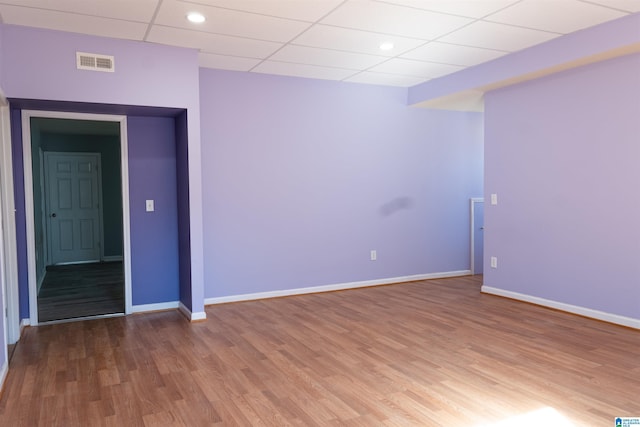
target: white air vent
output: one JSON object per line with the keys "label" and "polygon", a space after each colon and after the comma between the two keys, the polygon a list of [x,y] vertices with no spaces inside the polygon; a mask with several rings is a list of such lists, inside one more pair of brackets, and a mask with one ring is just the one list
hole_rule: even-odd
{"label": "white air vent", "polygon": [[112,56],[80,52],[76,52],[77,65],[77,69],[110,72],[114,72],[115,68],[114,63],[114,57]]}

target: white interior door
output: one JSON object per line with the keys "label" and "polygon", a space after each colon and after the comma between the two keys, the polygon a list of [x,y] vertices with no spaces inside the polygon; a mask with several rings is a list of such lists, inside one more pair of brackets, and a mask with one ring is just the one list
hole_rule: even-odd
{"label": "white interior door", "polygon": [[46,181],[48,224],[48,241],[49,259],[51,264],[63,264],[101,261],[101,233],[100,184],[99,175],[100,153],[69,153],[45,152]]}

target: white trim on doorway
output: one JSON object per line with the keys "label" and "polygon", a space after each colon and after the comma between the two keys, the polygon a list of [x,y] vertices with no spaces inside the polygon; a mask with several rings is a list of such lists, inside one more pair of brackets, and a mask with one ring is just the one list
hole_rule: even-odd
{"label": "white trim on doorway", "polygon": [[[32,160],[31,149],[31,136],[30,121],[31,117],[118,122],[120,126],[120,140],[122,188],[123,226],[123,252],[125,284],[125,314],[130,314],[132,310],[131,267],[129,192],[127,122],[127,116],[121,115],[97,114],[45,111],[28,110],[22,110],[22,140],[23,150],[24,180],[27,254],[29,291],[29,319],[32,326],[38,325],[37,306],[37,291],[36,274],[34,217]],[[15,286],[17,291],[17,280]]]}
{"label": "white trim on doorway", "polygon": [[[8,332],[9,314],[7,306],[8,290],[8,283],[6,275],[5,250],[4,243],[0,243],[0,316],[3,317],[1,334],[3,339],[0,342],[0,388],[1,392],[8,370],[8,361],[9,357],[8,348]],[[0,223],[4,224],[4,219],[5,213],[2,208],[4,205],[4,198],[0,198]],[[5,129],[6,123],[0,117],[0,122],[2,137],[6,136]],[[0,242],[6,242],[3,230],[4,227],[0,227]],[[6,109],[6,100],[3,100],[2,110]],[[4,110],[2,113],[4,117]]]}
{"label": "white trim on doorway", "polygon": [[475,206],[476,203],[484,203],[484,198],[471,198],[470,201],[470,270],[472,275],[475,274],[476,269],[475,262],[475,226],[474,222]]}
{"label": "white trim on doorway", "polygon": [[19,295],[16,238],[15,208],[10,123],[10,110],[6,98],[0,93],[0,131],[1,135],[0,164],[0,199],[2,223],[2,245],[3,253],[2,262],[3,280],[6,285],[5,301],[6,307],[6,334],[7,344],[14,344],[20,339]]}

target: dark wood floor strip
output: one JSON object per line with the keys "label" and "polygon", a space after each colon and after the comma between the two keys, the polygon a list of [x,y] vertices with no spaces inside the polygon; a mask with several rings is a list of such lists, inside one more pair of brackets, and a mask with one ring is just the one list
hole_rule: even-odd
{"label": "dark wood floor strip", "polygon": [[121,262],[110,262],[108,263],[99,263],[53,266],[47,267],[47,272],[38,296],[38,321],[43,322],[117,313],[124,313],[124,279],[123,266]]}
{"label": "dark wood floor strip", "polygon": [[640,331],[480,293],[478,277],[463,277],[206,307],[208,321],[190,325],[175,311],[28,328],[15,351],[0,405],[0,426],[65,426],[110,425],[143,426],[314,426],[486,426],[544,409],[576,426],[609,426],[615,416],[640,416]]}

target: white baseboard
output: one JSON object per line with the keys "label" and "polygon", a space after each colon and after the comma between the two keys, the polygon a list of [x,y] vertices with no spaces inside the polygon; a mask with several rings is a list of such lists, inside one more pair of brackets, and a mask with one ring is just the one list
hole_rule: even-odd
{"label": "white baseboard", "polygon": [[206,312],[202,311],[204,312],[200,312],[192,313],[191,318],[191,320],[192,322],[197,321],[201,321],[206,320]]}
{"label": "white baseboard", "polygon": [[0,369],[0,396],[2,393],[7,374],[9,365],[8,366],[8,361],[9,360],[5,361]]}
{"label": "white baseboard", "polygon": [[117,255],[113,256],[103,256],[102,259],[103,262],[110,262],[123,261],[123,256],[121,255]]}
{"label": "white baseboard", "polygon": [[148,304],[136,305],[132,306],[132,313],[139,313],[146,312],[161,311],[166,310],[175,309],[179,307],[179,301],[171,301],[171,302]]}
{"label": "white baseboard", "polygon": [[456,277],[470,275],[471,270],[456,271],[424,274],[382,279],[317,286],[264,292],[208,298],[205,299],[205,305],[210,305],[226,303],[263,299],[288,296],[344,290],[383,285],[422,280]]}
{"label": "white baseboard", "polygon": [[194,313],[181,302],[179,302],[178,310],[191,322],[206,320],[206,312],[196,312]]}
{"label": "white baseboard", "polygon": [[599,320],[624,326],[636,329],[640,329],[640,319],[632,318],[604,312],[592,309],[559,302],[529,295],[483,285],[481,288],[481,292],[522,301],[563,311]]}
{"label": "white baseboard", "polygon": [[23,318],[25,319],[21,319],[20,324],[20,331],[22,335],[22,330],[26,327],[30,326],[30,319],[28,318]]}

